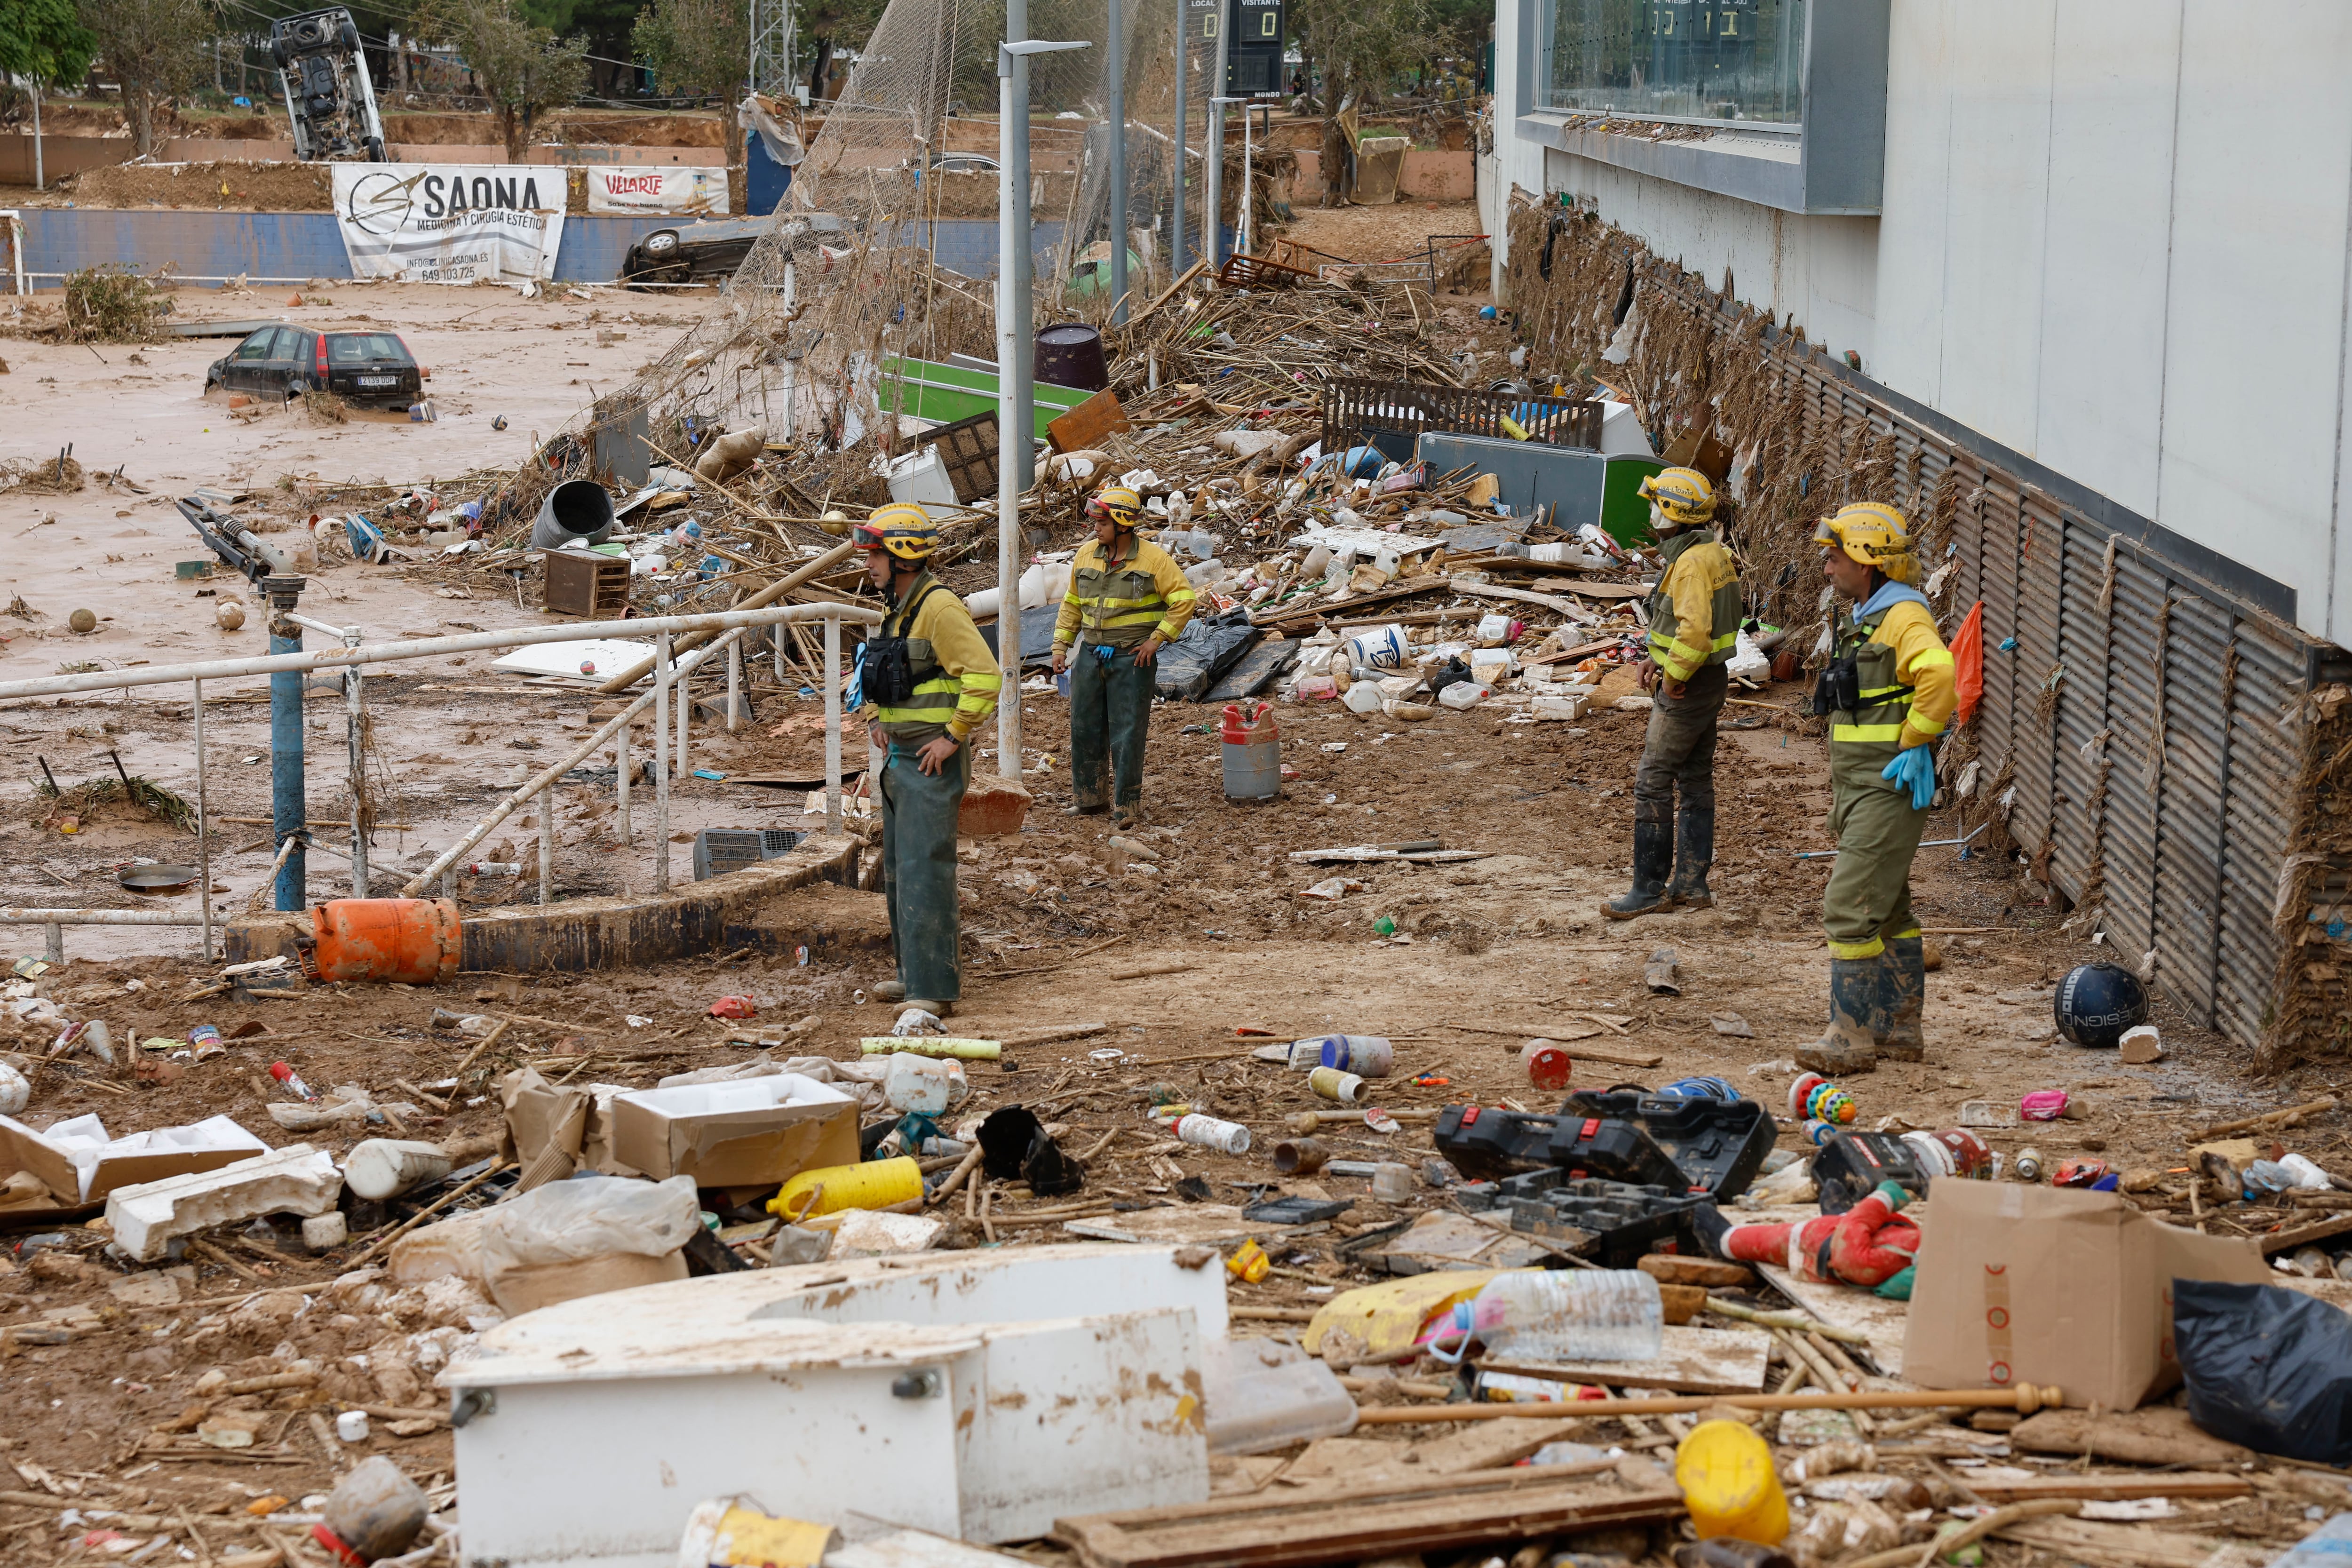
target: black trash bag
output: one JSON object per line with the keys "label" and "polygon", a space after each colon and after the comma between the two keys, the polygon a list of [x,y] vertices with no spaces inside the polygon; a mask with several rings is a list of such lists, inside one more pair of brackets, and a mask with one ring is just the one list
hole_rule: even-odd
{"label": "black trash bag", "polygon": [[1265,635],[1263,629],[1249,625],[1247,609],[1237,608],[1217,617],[1196,616],[1187,624],[1177,642],[1160,650],[1155,660],[1156,696],[1171,701],[1200,702],[1220,677],[1241,659]]}
{"label": "black trash bag", "polygon": [[1027,1181],[1036,1196],[1053,1196],[1077,1190],[1083,1184],[1083,1170],[1059,1148],[1033,1112],[1018,1105],[1000,1109],[982,1122],[978,1132],[983,1171],[992,1179]]}
{"label": "black trash bag", "polygon": [[2186,1383],[2190,1420],[2207,1434],[2268,1454],[2336,1467],[2352,1466],[2352,1318],[2332,1304],[2279,1287],[2178,1279],[2173,1282],[2174,1338]]}

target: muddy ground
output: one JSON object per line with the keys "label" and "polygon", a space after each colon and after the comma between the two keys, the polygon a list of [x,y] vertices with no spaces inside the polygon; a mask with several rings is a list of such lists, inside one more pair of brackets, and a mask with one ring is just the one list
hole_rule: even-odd
{"label": "muddy ground", "polygon": [[[1322,1108],[1300,1077],[1249,1058],[1255,1044],[1334,1030],[1391,1037],[1400,1064],[1377,1102],[1397,1111],[1471,1100],[1545,1108],[1517,1067],[1520,1043],[1539,1034],[1655,1066],[1577,1059],[1579,1088],[1716,1073],[1781,1111],[1794,1049],[1820,1028],[1826,969],[1817,919],[1829,790],[1822,750],[1788,685],[1748,693],[1725,713],[1714,909],[1612,924],[1596,906],[1624,885],[1642,713],[1598,708],[1579,724],[1516,725],[1479,710],[1410,725],[1307,703],[1276,709],[1295,778],[1275,804],[1226,802],[1213,709],[1162,704],[1152,724],[1145,858],[1111,847],[1104,819],[1066,817],[1065,710],[1051,694],[1029,697],[1026,759],[1038,799],[1022,833],[961,851],[967,980],[956,1032],[1013,1038],[1083,1023],[1099,1031],[975,1068],[970,1114],[1016,1101],[1039,1108],[1088,1159],[1087,1195],[1150,1206],[1196,1175],[1224,1203],[1277,1183],[1267,1155],[1292,1113]],[[429,1376],[458,1323],[409,1294],[373,1305],[356,1284],[330,1289],[375,1237],[311,1258],[289,1231],[261,1226],[157,1276],[108,1261],[101,1231],[66,1227],[62,1245],[0,1263],[0,1453],[19,1480],[0,1492],[0,1563],[55,1561],[65,1505],[192,1516],[215,1556],[274,1546],[248,1503],[320,1493],[355,1453],[320,1433],[339,1403],[390,1410],[363,1446],[446,1489],[451,1452]],[[276,1145],[268,1065],[417,1106],[416,1137],[495,1136],[498,1078],[517,1068],[633,1086],[754,1050],[850,1058],[896,1011],[859,998],[888,974],[877,893],[817,892],[843,942],[810,957],[718,954],[636,972],[467,975],[446,988],[316,987],[295,998],[182,1000],[212,980],[190,934],[79,930],[39,988],[74,1015],[109,1020],[121,1065],[45,1063],[32,1073],[31,1125],[95,1111],[116,1134],[228,1113]],[[440,426],[307,427],[297,414],[241,426],[195,398],[196,373],[224,344],[149,349],[134,375],[120,353],[10,343],[5,454],[42,454],[65,442],[155,492],[0,497],[15,591],[40,618],[1,621],[0,679],[98,658],[123,665],[263,651],[257,605],[236,634],[212,620],[228,582],[179,582],[171,563],[202,554],[166,501],[188,484],[266,485],[289,469],[414,479],[512,459],[588,395],[580,374],[617,380],[697,307],[683,300],[522,303],[505,293],[337,286],[333,308],[402,321],[450,405]],[[2115,955],[2074,935],[2011,858],[1924,850],[1914,900],[1944,960],[1928,983],[1927,1058],[1852,1080],[1863,1126],[1948,1127],[1964,1101],[2078,1090],[2088,1116],[1988,1141],[2137,1168],[2177,1166],[2189,1130],[2333,1090],[2330,1070],[2253,1080],[2245,1047],[2200,1032],[2159,997],[2166,1060],[2138,1068],[2055,1039],[2050,988],[2071,964]],[[187,864],[193,837],[114,804],[92,806],[70,836],[34,784],[41,757],[67,785],[128,769],[193,796],[192,714],[184,688],[16,704],[0,721],[14,765],[0,787],[0,902],[122,907],[113,868],[136,857]],[[416,865],[587,724],[597,698],[489,674],[483,655],[369,678],[386,773],[377,865]],[[757,720],[737,734],[698,724],[690,763],[730,777],[680,783],[672,826],[810,826],[799,791],[742,784],[745,773],[805,777],[822,767],[821,703],[751,666]],[[207,785],[215,906],[245,909],[268,870],[268,744],[259,682],[207,688]],[[396,635],[540,622],[509,597],[446,598],[387,568],[325,564],[305,609]],[[651,802],[622,840],[609,783],[563,790],[558,895],[642,889],[650,880]],[[1273,1246],[1280,1267],[1235,1302],[1302,1309],[1367,1278],[1335,1245],[1400,1215],[1357,1179],[1324,1176],[1319,1190],[1355,1204],[1334,1230]],[[1145,1114],[1157,1084],[1254,1131],[1253,1152],[1231,1158],[1172,1142]],[[133,1039],[182,1038],[200,1024],[262,1028],[165,1085],[135,1078]],[[310,816],[334,819],[345,798],[341,697],[310,698]],[[1431,837],[1484,858],[1439,867],[1306,867],[1294,851]],[[1426,1159],[1425,1121],[1322,1131],[1339,1157]],[[2231,1526],[2253,1540],[2295,1532],[2305,1503],[2265,1489]],[[492,1049],[457,1073],[476,1042],[432,1025],[440,1006],[514,1019]],[[999,1190],[990,1206],[1003,1246],[1056,1239],[1058,1226],[1017,1223],[1033,1202]],[[2352,1173],[2341,1115],[2286,1136],[2288,1146]],[[475,906],[535,898],[532,877],[467,879],[460,900]],[[251,1449],[206,1448],[192,1429],[240,1410],[254,1415]],[[519,816],[483,847],[483,858],[535,862],[533,824]],[[220,1382],[312,1370],[310,1387],[231,1395]],[[1680,964],[1680,994],[1653,994],[1643,969],[1664,947]],[[596,349],[593,311],[635,314],[627,343]],[[340,861],[312,856],[311,899],[346,890]],[[723,1024],[706,1010],[726,994],[751,995],[757,1018]],[[88,639],[64,629],[81,605],[112,618]],[[955,1201],[953,1246],[989,1239]],[[1334,902],[1307,893],[1335,875],[1363,884]],[[207,307],[310,317],[261,299]],[[16,927],[16,951],[38,953],[38,930]],[[1406,1210],[1446,1201],[1421,1186]]]}

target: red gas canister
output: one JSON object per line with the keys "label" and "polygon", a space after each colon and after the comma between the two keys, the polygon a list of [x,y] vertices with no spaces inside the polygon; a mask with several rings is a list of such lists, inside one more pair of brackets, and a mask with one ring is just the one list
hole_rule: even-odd
{"label": "red gas canister", "polygon": [[1278,798],[1281,787],[1280,735],[1269,704],[1262,702],[1228,704],[1223,710],[1222,733],[1224,795],[1231,801],[1259,801]]}
{"label": "red gas canister", "polygon": [[340,900],[314,907],[313,929],[319,973],[322,980],[439,984],[455,976],[462,952],[458,916],[454,901],[418,900]]}

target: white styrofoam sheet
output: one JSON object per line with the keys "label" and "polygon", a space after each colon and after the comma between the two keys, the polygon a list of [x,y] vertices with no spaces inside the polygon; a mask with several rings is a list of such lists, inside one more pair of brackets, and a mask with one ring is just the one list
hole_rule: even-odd
{"label": "white styrofoam sheet", "polygon": [[[618,640],[585,639],[531,645],[519,647],[492,662],[493,672],[541,676],[567,676],[574,678],[605,679],[655,655],[656,649],[652,643]],[[592,663],[593,669],[583,669],[583,662]]]}

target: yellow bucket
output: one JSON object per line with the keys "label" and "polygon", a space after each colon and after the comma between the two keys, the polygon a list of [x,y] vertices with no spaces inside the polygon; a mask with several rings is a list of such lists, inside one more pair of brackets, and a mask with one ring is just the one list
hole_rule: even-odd
{"label": "yellow bucket", "polygon": [[923,1189],[919,1162],[909,1156],[803,1170],[787,1180],[765,1206],[768,1212],[794,1221],[846,1209],[879,1209],[922,1197]]}
{"label": "yellow bucket", "polygon": [[1727,1536],[1766,1545],[1779,1545],[1789,1532],[1789,1505],[1775,1472],[1771,1449],[1754,1431],[1736,1421],[1712,1420],[1696,1426],[1676,1448],[1675,1477],[1700,1539]]}

